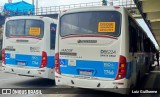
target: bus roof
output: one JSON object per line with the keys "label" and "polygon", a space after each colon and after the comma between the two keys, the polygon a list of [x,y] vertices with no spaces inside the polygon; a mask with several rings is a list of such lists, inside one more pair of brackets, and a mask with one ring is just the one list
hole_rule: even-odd
{"label": "bus roof", "polygon": [[74,13],[79,12],[92,11],[98,11],[111,10],[116,10],[121,11],[125,9],[124,7],[116,6],[94,6],[92,7],[84,7],[71,9],[65,10],[60,14],[63,15],[61,14]]}
{"label": "bus roof", "polygon": [[[36,19],[49,18],[51,19],[50,17],[38,16],[12,16],[14,17],[9,17],[5,20],[7,21],[10,20],[23,19]],[[53,19],[54,19],[53,17],[52,20]],[[56,20],[57,19],[55,19],[55,20]]]}

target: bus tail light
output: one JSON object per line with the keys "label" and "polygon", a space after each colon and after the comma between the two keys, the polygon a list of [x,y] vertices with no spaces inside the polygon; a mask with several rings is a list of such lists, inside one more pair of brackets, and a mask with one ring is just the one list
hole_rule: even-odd
{"label": "bus tail light", "polygon": [[119,61],[118,74],[117,72],[116,80],[124,78],[126,75],[126,69],[127,71],[126,62],[126,57],[125,57],[121,55],[120,56]]}
{"label": "bus tail light", "polygon": [[55,71],[59,74],[60,74],[60,70],[59,61],[59,53],[55,53]]}
{"label": "bus tail light", "polygon": [[5,59],[5,49],[2,49],[2,63],[5,64],[6,64]]}
{"label": "bus tail light", "polygon": [[47,53],[44,51],[42,51],[42,58],[40,68],[46,67],[47,63]]}

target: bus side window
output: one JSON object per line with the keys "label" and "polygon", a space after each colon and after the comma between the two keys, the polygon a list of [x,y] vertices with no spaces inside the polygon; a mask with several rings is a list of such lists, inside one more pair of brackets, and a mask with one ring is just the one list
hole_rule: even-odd
{"label": "bus side window", "polygon": [[144,40],[143,42],[144,33],[142,33],[141,40],[141,51],[144,52]]}
{"label": "bus side window", "polygon": [[57,25],[52,23],[50,26],[50,49],[55,49],[55,43],[56,31],[56,27]]}
{"label": "bus side window", "polygon": [[133,43],[132,32],[131,34],[132,30],[131,32],[132,29],[130,25],[129,26],[129,52],[132,52],[133,50]]}
{"label": "bus side window", "polygon": [[144,51],[146,52],[150,52],[150,41],[148,37],[147,36],[144,40]]}
{"label": "bus side window", "polygon": [[[132,26],[134,25],[129,24],[129,40],[130,46],[129,44],[130,48],[129,51],[132,52],[137,52],[138,47],[137,43],[138,35],[137,30]],[[131,20],[130,22],[132,22]]]}
{"label": "bus side window", "polygon": [[140,41],[140,32],[138,28],[136,28],[137,34],[138,35],[137,38],[137,51],[141,52],[139,51],[141,51],[140,44],[141,44]]}

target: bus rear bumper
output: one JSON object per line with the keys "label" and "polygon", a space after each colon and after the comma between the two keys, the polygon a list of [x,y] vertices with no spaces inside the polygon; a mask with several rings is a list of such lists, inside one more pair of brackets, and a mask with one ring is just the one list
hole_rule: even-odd
{"label": "bus rear bumper", "polygon": [[31,68],[27,67],[29,68],[25,67],[20,67],[12,65],[6,65],[2,64],[2,68],[3,72],[17,74],[27,76],[39,77],[44,78],[54,79],[54,69],[48,68],[44,67],[46,68],[33,68],[29,67]]}
{"label": "bus rear bumper", "polygon": [[79,78],[75,78],[70,76],[60,75],[56,73],[55,75],[55,79],[56,85],[60,85],[64,86],[63,85],[76,87],[85,88],[97,90],[112,92],[117,93],[124,94],[128,94],[129,92],[128,81],[129,80],[125,78],[120,80],[106,80],[102,79],[104,80],[98,79],[91,79]]}

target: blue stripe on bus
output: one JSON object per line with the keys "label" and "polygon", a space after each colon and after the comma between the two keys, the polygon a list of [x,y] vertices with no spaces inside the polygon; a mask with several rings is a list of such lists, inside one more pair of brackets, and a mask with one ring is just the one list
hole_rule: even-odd
{"label": "blue stripe on bus", "polygon": [[[80,72],[81,71],[85,71],[92,72],[92,75],[90,76],[98,77],[111,78],[115,78],[117,74],[118,70],[118,62],[112,62],[106,61],[108,62],[101,61],[97,61],[81,60],[76,60],[76,66],[70,66],[68,63],[68,59],[60,59],[60,68],[61,74],[69,74],[77,76],[75,75],[81,75]],[[131,65],[129,61],[127,64],[127,73],[126,78],[130,78],[131,74]]]}
{"label": "blue stripe on bus", "polygon": [[80,72],[81,71],[91,71],[92,73],[92,75],[90,76],[99,77],[104,77],[111,78],[115,78],[117,73],[118,67],[118,62],[109,62],[97,61],[81,60],[76,60],[76,66],[69,66],[68,64],[68,60],[64,59],[60,60],[60,62],[63,61],[64,65],[59,65],[61,66],[60,70],[62,74],[66,74],[77,75],[81,75]]}
{"label": "blue stripe on bus", "polygon": [[[34,67],[40,67],[41,60],[42,56],[32,55],[28,55],[18,54],[12,55],[9,53],[4,54],[6,55],[5,60],[6,58],[6,65],[10,65],[9,64],[13,65],[17,65],[19,61],[20,62],[25,63],[25,66]],[[48,58],[48,63],[46,67],[49,68],[53,68],[54,66],[54,56],[50,56],[46,57]],[[23,63],[22,65],[24,65]]]}

